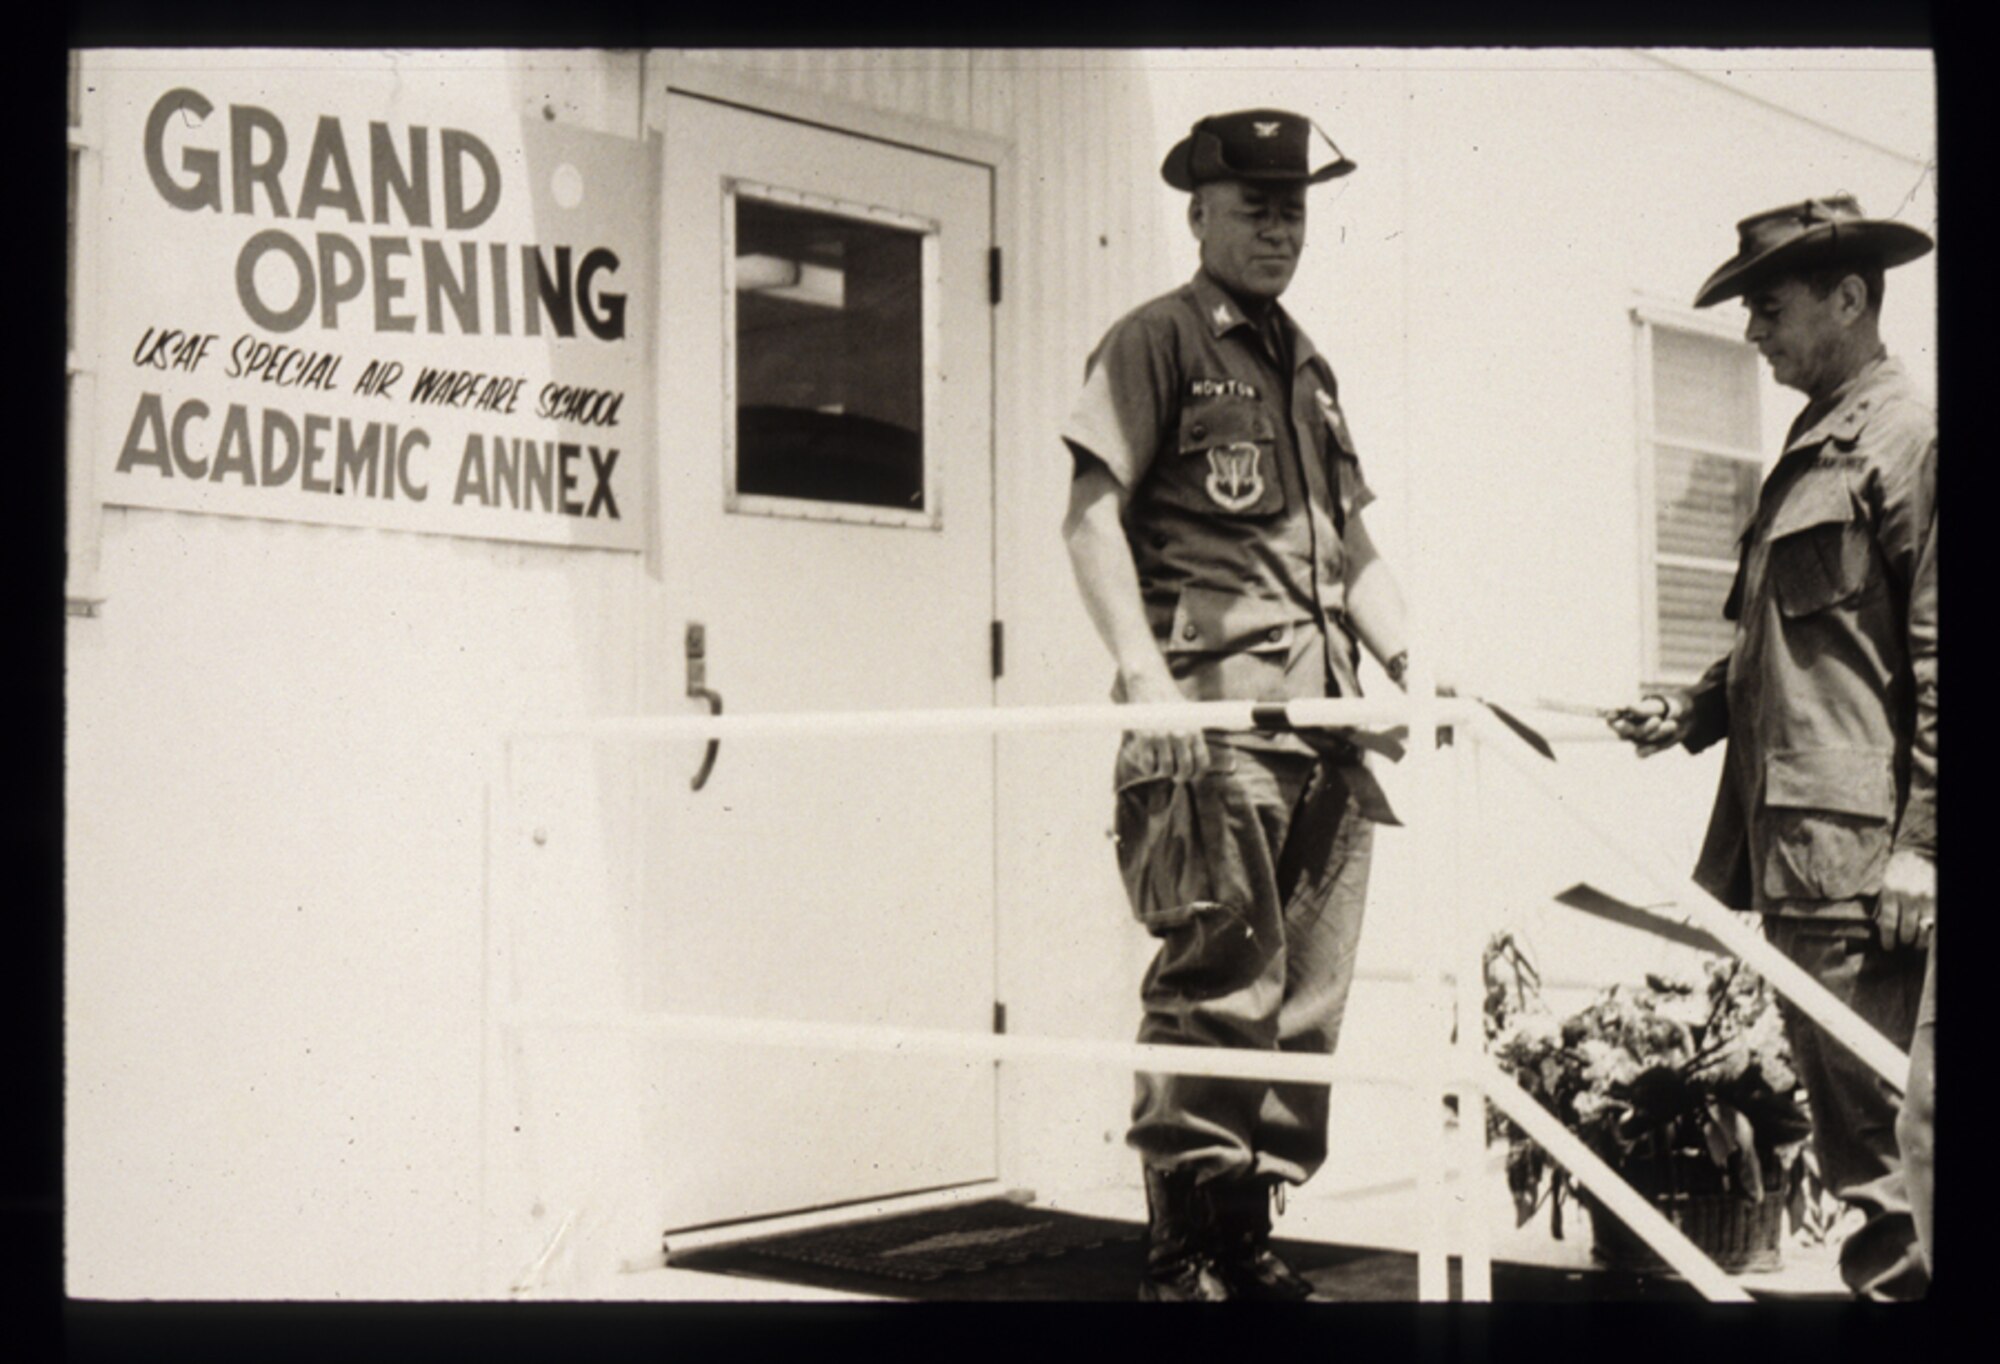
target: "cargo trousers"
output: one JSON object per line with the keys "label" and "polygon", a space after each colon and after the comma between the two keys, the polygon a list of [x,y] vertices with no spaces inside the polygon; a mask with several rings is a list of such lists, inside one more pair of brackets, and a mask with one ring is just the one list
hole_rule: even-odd
{"label": "cargo trousers", "polygon": [[[1142,983],[1141,1043],[1332,1054],[1349,994],[1362,920],[1374,828],[1350,793],[1339,761],[1306,753],[1238,747],[1210,734],[1211,769],[1191,780],[1116,774],[1116,828],[1120,865],[1134,914],[1160,944]],[[1139,1073],[1128,1142],[1151,1168],[1196,1171],[1198,1180],[1261,1177],[1301,1184],[1325,1160],[1330,1089],[1320,1084]]]}
{"label": "cargo trousers", "polygon": [[1935,1078],[1936,1008],[1935,998],[1936,940],[1934,932],[1927,949],[1925,973],[1915,1030],[1910,1049],[1910,1075],[1896,1129],[1908,1196],[1926,1271],[1934,1274]]}
{"label": "cargo trousers", "polygon": [[[1904,1300],[1923,1296],[1928,1284],[1896,1132],[1901,1101],[1895,1089],[1786,1000],[1780,1004],[1794,1061],[1806,1090],[1813,1121],[1812,1141],[1825,1185],[1863,1218],[1841,1245],[1839,1260],[1843,1280],[1857,1296],[1877,1300]],[[1841,915],[1873,911],[1871,901],[1829,903],[1818,916],[1765,914],[1765,936],[1780,950],[1899,1049],[1909,1050],[1915,1032],[1925,976],[1925,955],[1915,947],[1882,948],[1874,924]]]}

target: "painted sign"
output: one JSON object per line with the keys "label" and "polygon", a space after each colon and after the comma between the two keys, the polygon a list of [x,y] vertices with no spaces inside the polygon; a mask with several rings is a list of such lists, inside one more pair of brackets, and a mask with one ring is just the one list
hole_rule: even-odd
{"label": "painted sign", "polygon": [[101,270],[96,319],[102,500],[110,504],[617,549],[643,549],[652,440],[651,385],[657,143],[560,126],[529,111],[515,72],[489,65],[410,72],[375,66],[299,66],[275,59],[166,69],[159,61],[103,70]]}

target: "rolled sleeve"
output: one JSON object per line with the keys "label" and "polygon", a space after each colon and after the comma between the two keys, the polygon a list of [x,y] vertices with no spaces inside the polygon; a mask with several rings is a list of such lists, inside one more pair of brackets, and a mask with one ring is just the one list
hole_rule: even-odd
{"label": "rolled sleeve", "polygon": [[1337,380],[1323,359],[1314,357],[1313,366],[1321,386],[1316,395],[1324,422],[1337,483],[1338,513],[1342,520],[1365,508],[1376,499],[1364,476],[1356,445],[1344,413],[1334,395],[1338,392]]}
{"label": "rolled sleeve", "polygon": [[1350,517],[1376,501],[1376,496],[1365,480],[1358,457],[1350,452],[1343,451],[1336,458],[1335,465],[1339,482],[1339,494],[1343,517]]}
{"label": "rolled sleeve", "polygon": [[1133,315],[1117,323],[1088,361],[1084,386],[1062,429],[1063,439],[1075,453],[1095,456],[1127,490],[1134,489],[1151,464],[1175,394],[1178,369],[1172,329],[1144,315]]}

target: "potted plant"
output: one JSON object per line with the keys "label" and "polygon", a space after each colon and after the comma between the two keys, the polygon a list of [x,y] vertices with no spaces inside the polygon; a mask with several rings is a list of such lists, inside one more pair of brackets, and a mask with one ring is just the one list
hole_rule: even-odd
{"label": "potted plant", "polygon": [[[1512,935],[1502,932],[1486,949],[1485,1037],[1494,1061],[1725,1269],[1735,1271],[1774,1269],[1780,1264],[1783,1214],[1789,1212],[1794,1231],[1822,1240],[1832,1219],[1809,1149],[1810,1119],[1773,993],[1763,979],[1734,959],[1707,959],[1701,983],[1649,973],[1643,986],[1615,985],[1578,1012],[1558,1019],[1542,1003],[1537,972]],[[1656,1272],[1666,1267],[1620,1219],[1603,1209],[1497,1109],[1489,1117],[1489,1138],[1508,1141],[1507,1175],[1521,1225],[1546,1202],[1554,1236],[1563,1236],[1562,1203],[1573,1196],[1591,1210],[1595,1258],[1616,1268]]]}

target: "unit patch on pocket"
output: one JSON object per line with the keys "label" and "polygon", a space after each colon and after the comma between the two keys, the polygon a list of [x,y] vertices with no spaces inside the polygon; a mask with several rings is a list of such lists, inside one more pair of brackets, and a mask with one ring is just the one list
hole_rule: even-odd
{"label": "unit patch on pocket", "polygon": [[1210,471],[1204,484],[1210,496],[1223,510],[1241,513],[1255,505],[1263,495],[1266,486],[1260,463],[1261,447],[1256,443],[1244,441],[1210,447],[1207,453]]}

